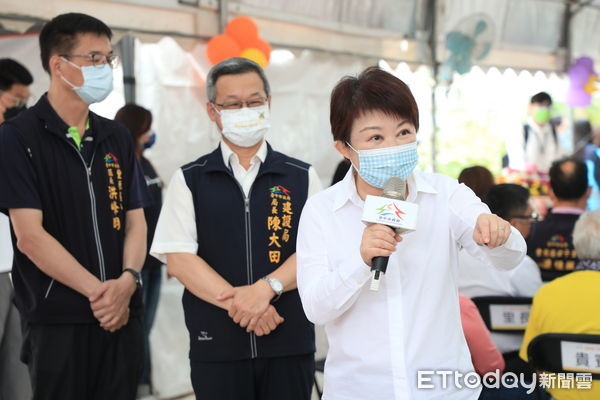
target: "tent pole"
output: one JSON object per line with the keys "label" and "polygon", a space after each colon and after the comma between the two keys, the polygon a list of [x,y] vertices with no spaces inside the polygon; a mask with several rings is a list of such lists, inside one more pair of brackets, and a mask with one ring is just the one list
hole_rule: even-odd
{"label": "tent pole", "polygon": [[135,38],[131,35],[124,35],[119,42],[120,57],[122,61],[123,71],[124,94],[126,103],[136,103],[136,91],[135,68]]}
{"label": "tent pole", "polygon": [[437,50],[437,16],[436,12],[438,1],[436,0],[427,0],[426,13],[425,17],[427,29],[429,33],[428,44],[430,56],[430,64],[434,81],[432,89],[431,98],[432,102],[431,107],[432,130],[431,141],[431,160],[433,173],[437,171],[437,137],[436,102],[436,93],[438,85],[438,73]]}
{"label": "tent pole", "polygon": [[229,13],[229,1],[227,0],[221,0],[219,3],[219,33],[223,34],[228,23]]}

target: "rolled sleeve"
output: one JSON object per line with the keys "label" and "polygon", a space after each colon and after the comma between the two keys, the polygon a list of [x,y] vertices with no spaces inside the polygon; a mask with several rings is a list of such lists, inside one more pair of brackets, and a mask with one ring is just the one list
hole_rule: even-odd
{"label": "rolled sleeve", "polygon": [[309,201],[304,208],[300,221],[297,245],[297,285],[305,313],[310,321],[316,324],[324,324],[340,316],[353,305],[365,284],[371,276],[369,267],[363,262],[358,251],[349,253],[348,258],[338,265],[329,265],[327,242],[320,224],[328,219],[319,216],[315,206]]}
{"label": "rolled sleeve", "polygon": [[449,199],[452,218],[451,223],[452,234],[454,238],[468,253],[486,263],[498,269],[509,270],[517,267],[524,257],[526,252],[526,243],[519,231],[511,226],[511,234],[503,245],[490,249],[486,246],[480,246],[473,239],[473,233],[476,225],[477,219],[481,214],[491,214],[489,208],[467,187],[463,184],[459,184],[455,189]]}
{"label": "rolled sleeve", "polygon": [[166,263],[168,253],[186,253],[197,254],[198,247],[195,212],[192,194],[185,181],[182,170],[180,168],[174,175],[168,187],[166,195],[157,224],[153,242],[151,247],[150,254],[164,263]]}
{"label": "rolled sleeve", "polygon": [[8,215],[8,210],[12,208],[25,208],[42,209],[42,204],[37,187],[37,177],[31,159],[31,151],[23,142],[17,129],[12,125],[5,123],[0,126],[0,211]]}

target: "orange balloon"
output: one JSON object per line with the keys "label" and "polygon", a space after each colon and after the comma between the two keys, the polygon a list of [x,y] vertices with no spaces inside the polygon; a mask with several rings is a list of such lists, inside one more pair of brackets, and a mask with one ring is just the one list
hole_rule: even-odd
{"label": "orange balloon", "polygon": [[246,47],[250,48],[254,48],[260,50],[265,56],[267,60],[267,63],[270,59],[270,54],[272,49],[269,43],[264,40],[260,38],[258,38],[248,46]]}
{"label": "orange balloon", "polygon": [[210,39],[207,45],[206,50],[206,54],[211,64],[216,64],[226,59],[233,57],[239,57],[241,52],[239,45],[230,37],[226,35],[216,35]]}
{"label": "orange balloon", "polygon": [[228,23],[225,29],[225,34],[232,38],[237,42],[241,49],[245,49],[249,47],[249,45],[258,39],[258,26],[248,17],[236,17]]}
{"label": "orange balloon", "polygon": [[267,59],[263,52],[261,50],[254,48],[248,48],[244,50],[243,50],[240,56],[251,60],[257,63],[261,68],[265,68],[267,64]]}

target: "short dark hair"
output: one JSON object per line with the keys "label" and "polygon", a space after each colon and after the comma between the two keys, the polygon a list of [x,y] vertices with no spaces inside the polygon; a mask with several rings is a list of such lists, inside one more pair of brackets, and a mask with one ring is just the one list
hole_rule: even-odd
{"label": "short dark hair", "polygon": [[270,85],[262,68],[258,64],[251,60],[239,57],[234,57],[225,60],[212,67],[207,76],[206,83],[207,98],[210,102],[214,102],[216,99],[216,83],[219,77],[226,75],[235,75],[253,72],[257,74],[262,80],[265,92],[268,97],[270,94]]}
{"label": "short dark hair", "polygon": [[[582,161],[571,158],[564,158],[553,163],[549,171],[551,188],[557,198],[561,200],[577,200],[584,196],[588,188],[588,172],[586,164]],[[569,166],[571,163],[572,167]]]}
{"label": "short dark hair", "polygon": [[508,221],[512,218],[523,215],[527,208],[530,195],[529,191],[525,187],[515,184],[504,183],[496,185],[491,188],[485,197],[484,201],[488,206],[490,208],[491,212]]}
{"label": "short dark hair", "polygon": [[486,168],[482,166],[472,166],[462,170],[458,178],[459,183],[463,183],[470,188],[471,188],[478,197],[483,200],[485,196],[492,186],[494,186],[494,178],[491,172]]}
{"label": "short dark hair", "polygon": [[136,143],[143,134],[149,130],[152,124],[152,115],[150,111],[145,108],[133,103],[127,104],[117,111],[114,120],[122,124],[128,128],[133,138]]}
{"label": "short dark hair", "polygon": [[531,97],[530,102],[532,104],[536,103],[539,104],[547,103],[548,105],[552,105],[552,99],[550,95],[548,93],[544,92],[540,92]]}
{"label": "short dark hair", "polygon": [[414,125],[417,132],[419,127],[419,117],[417,104],[408,86],[395,76],[377,67],[373,66],[367,68],[356,77],[352,76],[346,76],[341,79],[332,91],[330,103],[330,123],[334,140],[349,142],[352,126],[355,120],[365,113],[372,111],[379,111],[390,116],[408,119],[410,123]]}
{"label": "short dark hair", "polygon": [[28,86],[33,83],[33,78],[31,74],[27,69],[27,68],[15,60],[8,58],[0,59],[0,90],[10,90],[14,84],[19,84]]}
{"label": "short dark hair", "polygon": [[77,35],[87,33],[97,34],[99,36],[105,36],[110,40],[112,37],[112,31],[105,23],[94,17],[80,13],[65,13],[57,16],[44,25],[39,37],[40,53],[43,68],[49,73],[49,61],[52,55],[69,53],[77,44],[78,39]]}

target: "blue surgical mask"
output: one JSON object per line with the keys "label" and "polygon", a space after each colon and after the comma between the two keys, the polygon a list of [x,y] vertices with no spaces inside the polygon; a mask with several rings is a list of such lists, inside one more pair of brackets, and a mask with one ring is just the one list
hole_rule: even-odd
{"label": "blue surgical mask", "polygon": [[84,80],[83,85],[78,87],[74,85],[61,75],[62,79],[69,84],[85,103],[89,105],[95,103],[100,102],[106,98],[111,92],[113,88],[113,73],[112,68],[107,63],[100,66],[85,66],[81,67],[64,58],[62,59],[74,67],[81,70]]}
{"label": "blue surgical mask", "polygon": [[383,189],[386,182],[392,177],[398,177],[404,180],[408,178],[415,168],[418,162],[417,143],[413,142],[404,145],[367,150],[356,150],[347,142],[348,146],[358,154],[360,167],[358,169],[353,165],[362,179],[372,186]]}
{"label": "blue surgical mask", "polygon": [[149,149],[150,148],[156,143],[157,137],[156,133],[153,130],[150,135],[150,137],[149,141],[143,144],[143,148],[145,149]]}

